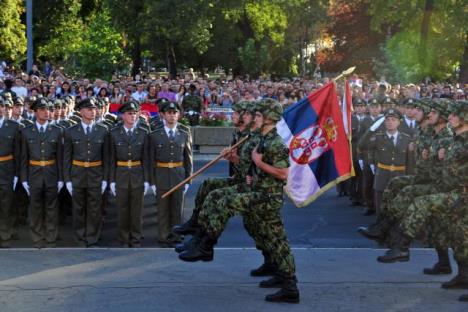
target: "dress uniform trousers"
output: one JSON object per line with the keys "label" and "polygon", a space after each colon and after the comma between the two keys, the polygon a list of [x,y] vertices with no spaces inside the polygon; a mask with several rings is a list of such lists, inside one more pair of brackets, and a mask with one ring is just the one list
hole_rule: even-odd
{"label": "dress uniform trousers", "polygon": [[43,243],[44,239],[46,244],[54,244],[58,235],[58,209],[57,200],[58,196],[57,191],[57,187],[46,187],[44,184],[41,188],[33,185],[30,189],[29,223],[30,227],[30,232],[32,240],[35,245]]}
{"label": "dress uniform trousers", "polygon": [[76,237],[79,242],[80,243],[89,245],[96,244],[100,236],[102,225],[102,219],[101,206],[102,196],[100,187],[88,187],[84,188],[78,187],[74,187],[73,190],[72,200],[73,204],[73,223]]}
{"label": "dress uniform trousers", "polygon": [[142,186],[123,188],[117,185],[116,194],[116,204],[119,215],[119,222],[118,220],[119,228],[118,235],[119,241],[126,244],[135,245],[139,245],[142,238],[142,215],[144,195],[144,187]]}
{"label": "dress uniform trousers", "polygon": [[13,231],[14,214],[13,199],[13,192],[12,185],[7,184],[5,185],[0,185],[0,241],[10,241]]}

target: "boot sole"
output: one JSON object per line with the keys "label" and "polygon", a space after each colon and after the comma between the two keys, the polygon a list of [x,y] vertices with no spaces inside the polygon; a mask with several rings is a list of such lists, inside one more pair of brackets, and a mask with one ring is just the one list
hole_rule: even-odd
{"label": "boot sole", "polygon": [[209,262],[213,261],[213,257],[196,258],[192,258],[186,259],[188,258],[183,258],[179,256],[179,259],[186,262],[196,262],[198,261]]}
{"label": "boot sole", "polygon": [[255,277],[259,277],[272,276],[276,274],[273,272],[268,272],[266,273],[259,273],[261,274],[256,273],[254,274],[250,273],[250,276]]}
{"label": "boot sole", "polygon": [[281,288],[282,286],[282,284],[278,285],[260,285],[259,283],[259,287],[262,288],[268,289],[277,288]]}
{"label": "boot sole", "polygon": [[452,273],[451,269],[450,271],[428,271],[424,270],[423,273],[423,274],[430,275],[445,275],[450,274]]}
{"label": "boot sole", "polygon": [[391,259],[387,260],[377,259],[378,262],[383,263],[387,263],[404,262],[408,262],[410,260],[409,257],[402,257],[400,258]]}
{"label": "boot sole", "polygon": [[441,285],[441,288],[446,289],[468,289],[468,284],[462,284],[464,285],[448,286]]}
{"label": "boot sole", "polygon": [[300,302],[300,298],[291,298],[273,299],[265,298],[265,301],[269,302],[282,303],[280,302],[296,304]]}

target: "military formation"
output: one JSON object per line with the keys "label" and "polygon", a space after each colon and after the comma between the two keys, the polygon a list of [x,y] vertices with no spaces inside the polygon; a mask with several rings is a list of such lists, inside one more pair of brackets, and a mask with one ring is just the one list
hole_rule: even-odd
{"label": "military formation", "polygon": [[73,235],[79,247],[95,247],[99,245],[102,227],[107,211],[109,193],[114,196],[118,213],[117,237],[122,247],[141,247],[143,221],[142,214],[144,196],[150,193],[155,194],[158,214],[159,244],[166,246],[172,246],[182,241],[180,237],[171,233],[171,228],[181,222],[184,196],[189,184],[181,191],[173,193],[169,198],[161,199],[162,194],[192,173],[192,142],[189,128],[179,123],[180,106],[165,99],[158,100],[160,116],[147,120],[141,116],[139,103],[133,99],[119,107],[120,116],[109,113],[109,100],[105,98],[86,98],[76,103],[73,97],[69,96],[53,101],[43,97],[25,99],[5,91],[0,97],[0,167],[2,171],[0,189],[2,194],[0,202],[0,246],[7,249],[18,236],[18,225],[28,224],[32,242],[35,248],[55,247],[59,238],[59,226],[68,215],[72,215]]}
{"label": "military formation", "polygon": [[[367,215],[376,213],[376,221],[368,226],[358,227],[358,232],[370,239],[389,247],[388,251],[376,260],[382,263],[404,262],[410,259],[409,246],[414,239],[421,239],[425,245],[435,248],[438,258],[434,266],[423,270],[424,274],[436,275],[453,273],[449,255],[449,248],[453,249],[458,272],[454,278],[442,284],[445,289],[468,288],[468,106],[467,102],[441,98],[424,98],[420,99],[408,99],[401,105],[394,104],[385,110],[382,118],[373,120],[368,129],[360,130],[365,120],[372,117],[366,115],[366,110],[358,108],[352,120],[355,138],[353,134],[353,155],[358,166],[357,175],[349,184],[341,187],[349,192],[351,202],[368,205]],[[460,301],[468,301],[468,294],[460,297]],[[355,106],[359,107],[362,103],[356,99]],[[384,106],[387,100],[383,99],[379,104]],[[372,195],[368,194],[372,184]]]}

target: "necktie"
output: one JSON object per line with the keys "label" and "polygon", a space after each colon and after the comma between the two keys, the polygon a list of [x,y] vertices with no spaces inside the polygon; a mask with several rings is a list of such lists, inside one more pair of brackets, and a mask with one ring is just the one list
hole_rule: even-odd
{"label": "necktie", "polygon": [[86,129],[86,134],[89,135],[91,131],[91,127],[89,126],[87,126]]}
{"label": "necktie", "polygon": [[40,127],[40,132],[41,134],[45,132],[43,131],[45,131],[43,126]]}
{"label": "necktie", "polygon": [[395,137],[394,136],[390,136],[391,142],[392,140],[393,145],[397,145],[395,143]]}
{"label": "necktie", "polygon": [[128,130],[127,133],[127,134],[130,138],[132,135],[132,130]]}
{"label": "necktie", "polygon": [[169,131],[169,139],[172,140],[174,139],[174,133],[172,129],[170,130]]}

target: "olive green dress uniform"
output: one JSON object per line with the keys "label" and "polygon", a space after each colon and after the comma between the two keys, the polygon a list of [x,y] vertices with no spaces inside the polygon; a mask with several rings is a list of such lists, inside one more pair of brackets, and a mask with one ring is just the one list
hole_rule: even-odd
{"label": "olive green dress uniform", "polygon": [[110,183],[116,183],[116,205],[119,212],[118,231],[118,238],[121,243],[130,246],[135,247],[139,246],[142,238],[142,215],[144,192],[144,183],[150,181],[150,177],[151,167],[149,161],[148,148],[148,131],[142,127],[135,127],[129,135],[122,124],[112,130],[110,134]]}
{"label": "olive green dress uniform", "polygon": [[[14,192],[13,185],[14,177],[18,177],[18,173],[20,157],[20,125],[13,121],[8,120],[3,117],[3,121],[0,130],[0,247],[8,247],[12,238],[15,217],[16,217],[15,207],[13,204]],[[19,180],[17,182],[16,188],[18,186]]]}
{"label": "olive green dress uniform", "polygon": [[[86,134],[82,124],[78,123],[65,131],[64,150],[64,174],[65,182],[72,182],[73,190],[72,194],[73,216],[73,226],[76,238],[79,244],[85,246],[95,245],[99,241],[102,225],[101,207],[102,195],[101,186],[103,181],[107,181],[108,177],[108,158],[109,154],[108,135],[108,131],[106,127],[98,124],[93,124],[88,135]],[[79,103],[80,106],[89,104]]]}
{"label": "olive green dress uniform", "polygon": [[202,110],[202,102],[200,97],[195,95],[196,87],[193,85],[189,85],[189,94],[184,97],[182,103],[182,109],[184,113],[184,117],[186,117],[189,121],[191,126],[195,126],[199,124],[199,120],[200,114]]}
{"label": "olive green dress uniform", "polygon": [[[352,135],[352,147],[353,165],[355,172],[355,176],[351,178],[349,183],[350,189],[350,198],[353,205],[360,205],[363,201],[363,171],[359,164],[359,152],[358,143],[360,139],[364,134],[366,130],[366,126],[368,122],[369,117],[365,115],[359,116],[356,114],[354,114],[351,119]],[[366,103],[359,99],[355,99],[352,104],[355,106],[359,105],[365,107]]]}
{"label": "olive green dress uniform", "polygon": [[[173,226],[181,223],[183,208],[183,202],[184,196],[183,189],[179,189],[165,199],[160,198],[163,194],[192,174],[193,161],[192,156],[192,147],[190,134],[177,127],[172,139],[168,137],[164,127],[161,127],[150,134],[149,140],[150,152],[150,160],[153,170],[151,178],[152,184],[156,186],[157,190],[157,201],[158,235],[159,241],[164,244],[177,242],[181,239],[170,234]],[[167,109],[174,109],[175,103],[171,103]]]}
{"label": "olive green dress uniform", "polygon": [[[24,129],[23,128],[21,140],[21,160],[20,179],[24,182],[28,182],[30,190],[30,205],[28,213],[31,237],[34,245],[39,248],[45,243],[49,246],[53,246],[57,240],[58,232],[58,211],[57,202],[58,192],[57,185],[59,181],[63,181],[63,172],[62,168],[63,154],[63,130],[59,127],[49,123],[42,133],[35,124]],[[42,99],[38,99],[33,103],[33,107],[42,107],[50,105]]]}
{"label": "olive green dress uniform", "polygon": [[[382,195],[383,192],[392,178],[406,174],[408,167],[409,158],[408,153],[408,146],[412,139],[406,133],[398,132],[396,143],[388,136],[386,132],[380,132],[371,138],[369,161],[374,166],[375,170],[374,185],[373,184],[374,191],[376,212],[379,213]],[[396,116],[401,117],[394,108],[387,111],[386,116]]]}

